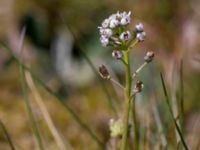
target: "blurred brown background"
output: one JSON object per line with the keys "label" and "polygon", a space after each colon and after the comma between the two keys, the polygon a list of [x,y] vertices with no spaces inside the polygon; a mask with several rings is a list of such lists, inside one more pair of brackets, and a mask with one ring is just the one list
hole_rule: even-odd
{"label": "blurred brown background", "polygon": [[[200,132],[199,102],[200,92],[200,55],[199,51],[200,43],[200,1],[196,0],[133,0],[100,0],[17,0],[0,0],[0,40],[13,49],[14,53],[26,63],[51,89],[63,97],[66,101],[73,109],[91,128],[95,130],[106,144],[109,135],[108,126],[109,119],[114,116],[108,104],[106,95],[103,91],[97,77],[92,70],[83,54],[86,54],[96,68],[102,63],[107,64],[113,72],[113,75],[122,82],[123,69],[121,64],[112,59],[110,49],[101,47],[99,40],[99,34],[97,28],[106,17],[118,11],[132,11],[132,23],[129,30],[134,29],[134,25],[139,22],[143,22],[147,35],[146,40],[141,44],[137,45],[132,52],[132,62],[134,71],[142,62],[146,51],[151,50],[155,52],[155,61],[142,72],[140,77],[144,82],[145,86],[144,91],[138,99],[138,107],[141,114],[152,133],[153,121],[150,119],[152,114],[151,109],[151,100],[156,98],[164,125],[170,124],[164,111],[166,110],[158,72],[162,71],[167,79],[167,83],[171,97],[175,99],[179,86],[179,72],[181,59],[183,63],[184,94],[185,108],[185,125],[187,133],[187,140],[195,149],[200,143],[200,139],[198,135]],[[31,150],[37,149],[22,96],[20,81],[19,67],[3,49],[0,49],[0,118],[7,128],[17,149]],[[63,108],[59,103],[39,86],[37,86],[41,96],[52,118],[57,129],[66,143],[68,149],[78,149],[83,150],[94,149],[98,149],[96,144],[92,140]],[[37,122],[39,125],[46,149],[50,150],[54,150],[58,149],[42,117],[41,113],[30,94],[32,105]],[[119,89],[110,85],[110,83],[105,82],[108,90],[113,100],[122,103],[121,99],[123,94]],[[0,150],[5,150],[10,149],[2,132],[0,132]],[[20,55],[20,36],[24,26],[26,30],[23,53],[24,54]],[[170,127],[166,127],[166,131],[170,131]],[[168,138],[174,134],[169,133]]]}

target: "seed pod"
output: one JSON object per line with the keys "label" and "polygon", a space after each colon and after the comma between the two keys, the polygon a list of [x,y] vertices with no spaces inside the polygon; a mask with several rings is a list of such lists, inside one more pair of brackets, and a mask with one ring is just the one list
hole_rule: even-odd
{"label": "seed pod", "polygon": [[104,79],[108,79],[109,80],[110,79],[110,75],[107,69],[104,65],[101,65],[99,68],[99,72],[100,76]]}
{"label": "seed pod", "polygon": [[147,63],[151,62],[153,60],[154,56],[154,52],[150,51],[148,51],[145,56],[144,59]]}
{"label": "seed pod", "polygon": [[134,87],[133,92],[134,94],[142,92],[142,90],[144,86],[142,81],[137,81]]}

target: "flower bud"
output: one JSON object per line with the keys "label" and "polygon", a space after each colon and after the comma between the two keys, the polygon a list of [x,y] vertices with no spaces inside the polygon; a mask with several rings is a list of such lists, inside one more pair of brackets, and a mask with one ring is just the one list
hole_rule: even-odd
{"label": "flower bud", "polygon": [[147,52],[144,58],[144,60],[148,63],[152,61],[154,57],[154,52],[150,51],[148,52]]}
{"label": "flower bud", "polygon": [[102,23],[102,27],[105,28],[107,28],[109,26],[110,20],[109,19],[105,19]]}
{"label": "flower bud", "polygon": [[144,32],[140,32],[142,33],[138,33],[137,32],[136,37],[139,42],[145,41],[144,40],[146,36],[146,33]]}
{"label": "flower bud", "polygon": [[100,39],[100,41],[103,47],[106,47],[109,43],[109,39],[104,36],[101,36]]}
{"label": "flower bud", "polygon": [[114,28],[118,26],[119,25],[119,21],[116,19],[112,19],[110,22],[110,26],[109,24],[110,28]]}
{"label": "flower bud", "polygon": [[135,25],[135,29],[136,33],[140,33],[144,31],[144,27],[142,23],[139,23]]}
{"label": "flower bud", "polygon": [[100,31],[99,29],[100,33],[100,35],[106,37],[106,38],[110,38],[112,35],[112,30],[108,28],[105,28],[99,27]]}
{"label": "flower bud", "polygon": [[123,57],[123,53],[121,51],[115,50],[112,52],[112,57],[116,59],[121,59]]}
{"label": "flower bud", "polygon": [[110,79],[110,75],[107,69],[104,65],[101,65],[99,68],[99,72],[100,76],[104,79]]}
{"label": "flower bud", "polygon": [[134,87],[133,92],[134,94],[139,93],[141,92],[144,86],[142,81],[137,81]]}
{"label": "flower bud", "polygon": [[123,41],[128,41],[131,37],[131,33],[128,31],[123,32],[120,36],[120,39]]}
{"label": "flower bud", "polygon": [[131,14],[131,12],[126,13],[128,12],[124,12],[119,14],[121,19],[120,21],[120,25],[124,26],[129,24],[131,20],[130,16]]}

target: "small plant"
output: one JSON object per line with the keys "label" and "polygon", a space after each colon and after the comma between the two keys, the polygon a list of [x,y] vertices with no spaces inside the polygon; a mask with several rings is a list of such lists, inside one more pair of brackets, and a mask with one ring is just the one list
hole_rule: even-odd
{"label": "small plant", "polygon": [[137,118],[135,108],[135,97],[138,93],[142,92],[143,86],[143,82],[138,79],[139,72],[149,63],[153,60],[154,56],[154,52],[150,51],[145,54],[144,58],[144,62],[136,71],[132,73],[132,67],[130,63],[130,53],[134,46],[138,43],[144,41],[146,34],[142,23],[135,24],[135,28],[131,31],[128,30],[128,26],[131,21],[131,12],[118,12],[115,14],[113,14],[104,20],[99,28],[100,36],[100,41],[103,47],[110,46],[113,50],[112,57],[122,62],[124,66],[125,70],[125,84],[124,86],[119,83],[113,79],[105,65],[100,65],[99,70],[100,76],[104,79],[109,80],[117,85],[124,90],[124,102],[125,106],[123,112],[123,119],[119,118],[116,121],[112,119],[110,123],[111,137],[122,137],[120,143],[120,150],[125,150],[127,146],[127,142],[130,137],[129,137],[131,130],[129,130],[129,126],[133,129],[134,137],[134,141],[133,145],[135,150],[139,150],[139,134],[137,122]]}
{"label": "small plant", "polygon": [[[112,82],[121,88],[124,93],[124,98],[123,105],[120,109],[120,111],[116,111],[115,107],[111,107],[113,111],[118,113],[115,119],[111,118],[109,123],[110,135],[110,141],[106,146],[105,141],[101,140],[91,127],[83,121],[80,114],[76,113],[63,97],[51,90],[23,61],[23,59],[18,58],[14,53],[12,49],[0,41],[0,47],[11,55],[13,60],[19,65],[24,101],[30,121],[38,146],[39,150],[47,149],[43,143],[43,139],[40,132],[38,124],[35,119],[34,111],[31,105],[29,94],[33,95],[36,102],[56,143],[61,150],[70,149],[71,146],[66,147],[67,141],[60,136],[43,102],[35,85],[39,85],[58,101],[63,107],[65,111],[71,115],[71,116],[97,145],[101,149],[124,150],[155,149],[182,149],[189,150],[190,148],[187,144],[187,142],[184,137],[184,105],[183,93],[184,95],[182,61],[180,67],[180,101],[177,105],[178,111],[178,115],[175,115],[173,111],[173,104],[171,104],[170,95],[161,72],[160,75],[164,96],[172,123],[174,124],[174,128],[176,132],[176,143],[173,139],[168,141],[163,128],[162,123],[155,99],[152,104],[153,114],[155,118],[155,125],[158,129],[158,133],[160,137],[160,143],[152,142],[148,139],[150,136],[142,137],[142,132],[149,131],[144,129],[143,131],[139,132],[140,126],[140,119],[136,112],[136,96],[143,91],[143,82],[139,80],[139,74],[144,68],[146,66],[154,60],[154,52],[148,51],[144,57],[144,61],[137,69],[133,69],[130,62],[130,53],[136,44],[143,42],[146,35],[143,24],[141,23],[136,24],[134,29],[128,31],[128,26],[131,21],[131,12],[117,12],[104,20],[99,28],[100,34],[100,41],[103,47],[110,46],[113,50],[111,54],[115,60],[121,62],[125,70],[124,76],[125,86],[114,79],[105,65],[101,65],[99,68],[99,75],[105,80]],[[12,150],[15,150],[15,146],[2,121],[0,119],[0,126]],[[98,73],[89,57],[82,51],[84,57],[88,64],[98,77]],[[104,82],[101,82],[102,88],[108,99],[111,106],[114,106],[110,97],[109,93],[105,87]],[[21,51],[23,46],[23,39],[22,37],[21,46]],[[24,29],[21,36],[24,37],[25,31]],[[84,143],[84,145],[88,145]]]}

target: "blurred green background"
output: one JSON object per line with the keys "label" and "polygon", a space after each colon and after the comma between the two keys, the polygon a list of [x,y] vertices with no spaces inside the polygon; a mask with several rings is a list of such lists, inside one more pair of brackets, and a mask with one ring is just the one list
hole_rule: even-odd
{"label": "blurred green background", "polygon": [[[123,104],[123,92],[112,84],[101,80],[93,71],[88,62],[88,57],[96,69],[103,63],[107,65],[116,79],[123,83],[123,66],[111,57],[112,50],[101,46],[99,40],[98,26],[100,26],[102,21],[110,15],[118,11],[132,11],[132,22],[128,29],[133,30],[136,23],[143,22],[147,36],[144,42],[137,45],[133,50],[131,59],[133,67],[133,71],[142,64],[145,53],[150,50],[155,52],[155,61],[143,70],[139,78],[144,82],[144,92],[138,97],[137,101],[138,113],[141,117],[150,134],[151,140],[149,149],[156,149],[153,145],[156,143],[155,124],[153,119],[151,107],[155,99],[158,106],[167,137],[172,141],[175,133],[171,133],[172,124],[168,117],[168,111],[163,96],[159,74],[162,70],[166,80],[171,99],[175,99],[180,96],[179,91],[180,85],[179,81],[180,65],[181,59],[183,63],[184,97],[185,105],[185,119],[184,124],[186,131],[186,138],[188,143],[193,149],[197,149],[200,144],[200,98],[200,55],[199,51],[200,43],[200,1],[196,0],[117,0],[82,0],[0,0],[0,40],[7,44],[19,58],[35,72],[51,89],[62,97],[73,109],[91,128],[97,132],[102,141],[106,144],[109,139],[109,119],[116,117],[112,111],[107,100],[108,96],[102,88],[102,81],[105,85],[107,90],[112,99],[117,105],[120,113],[120,105]],[[5,125],[17,149],[32,150],[37,149],[37,145],[32,132],[30,123],[24,103],[21,89],[19,67],[13,60],[10,55],[0,48],[0,119]],[[36,86],[57,129],[66,145],[67,149],[82,150],[93,150],[99,149],[97,145],[63,108],[58,102],[43,89],[39,86]],[[46,149],[51,150],[57,150],[58,148],[49,130],[33,97],[30,92],[29,96]],[[5,150],[10,149],[3,132],[0,132],[0,150]],[[24,43],[23,54],[19,51],[21,34],[23,28],[26,28]]]}

